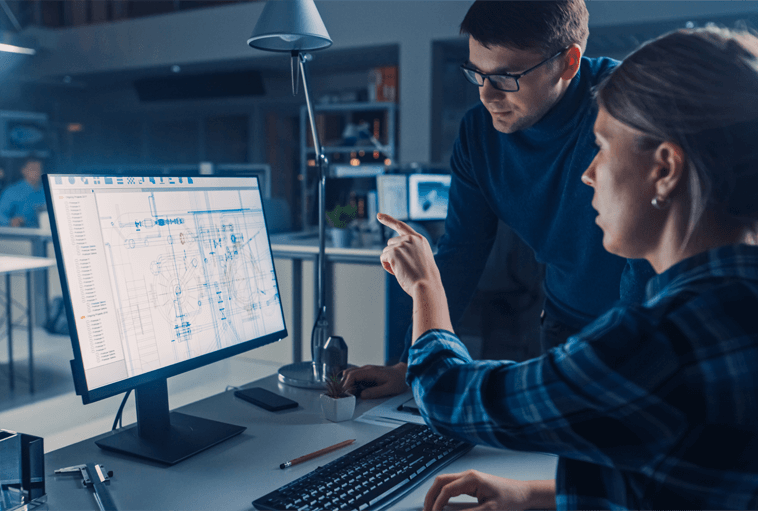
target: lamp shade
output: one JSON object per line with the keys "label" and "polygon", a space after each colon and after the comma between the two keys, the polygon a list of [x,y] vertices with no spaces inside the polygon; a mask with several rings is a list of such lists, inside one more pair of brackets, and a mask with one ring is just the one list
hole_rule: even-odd
{"label": "lamp shade", "polygon": [[313,0],[269,0],[266,4],[248,42],[251,47],[267,51],[287,52],[298,51],[312,51],[327,48],[332,45],[332,41],[326,29]]}

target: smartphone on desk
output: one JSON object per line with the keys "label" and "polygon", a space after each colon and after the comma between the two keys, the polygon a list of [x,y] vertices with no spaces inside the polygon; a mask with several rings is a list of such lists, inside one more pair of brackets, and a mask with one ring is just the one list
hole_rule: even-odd
{"label": "smartphone on desk", "polygon": [[420,416],[421,414],[420,410],[417,404],[413,398],[405,402],[398,407],[398,410],[407,412],[415,414]]}
{"label": "smartphone on desk", "polygon": [[234,391],[234,395],[239,398],[247,401],[255,405],[270,411],[279,411],[297,407],[298,403],[295,401],[260,387],[256,387],[248,389]]}

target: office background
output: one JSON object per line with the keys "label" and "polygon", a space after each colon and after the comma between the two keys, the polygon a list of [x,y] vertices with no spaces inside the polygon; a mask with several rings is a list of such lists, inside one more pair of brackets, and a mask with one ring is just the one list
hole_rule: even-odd
{"label": "office background", "polygon": [[[0,12],[0,30],[29,37],[37,50],[36,56],[0,53],[0,111],[35,113],[46,115],[46,169],[76,172],[89,169],[220,169],[224,165],[264,164],[270,166],[270,196],[282,206],[283,230],[299,230],[313,224],[307,146],[303,143],[302,94],[292,97],[288,56],[256,51],[245,44],[264,4],[256,1],[31,0],[6,2],[17,24]],[[373,159],[403,170],[413,165],[445,169],[462,114],[478,99],[476,88],[467,83],[457,68],[467,57],[467,40],[456,35],[469,1],[433,1],[323,0],[316,3],[335,45],[315,54],[310,66],[314,99],[319,106],[358,111],[365,102],[383,103],[368,110],[378,123],[369,125],[383,144],[394,146]],[[47,334],[39,325],[34,334],[39,385],[33,396],[20,384],[12,393],[0,373],[0,425],[58,439],[45,445],[50,449],[105,431],[117,405],[112,398],[87,408],[87,417],[81,419],[68,368],[71,347],[67,337]],[[488,279],[477,298],[462,335],[481,356],[529,357],[530,320],[539,310],[539,269],[505,229],[491,265],[505,261],[513,271],[508,279]],[[671,29],[713,22],[731,27],[741,19],[758,27],[758,2],[588,1],[591,33],[586,55],[621,58],[642,41]],[[389,302],[384,273],[378,265],[337,264],[330,271],[334,332],[346,338],[353,363],[384,363]],[[294,357],[292,343],[288,341],[204,368],[202,377],[185,378],[171,387],[173,407],[270,374]],[[303,291],[302,352],[308,354],[313,292]],[[3,188],[18,179],[18,156],[0,156]],[[324,144],[340,145],[344,125],[323,117]],[[289,258],[276,259],[281,288],[289,289],[297,275]],[[33,250],[28,240],[1,238],[1,253],[28,254]],[[14,279],[14,321],[21,324],[21,309],[26,306],[23,280]],[[489,346],[488,339],[506,334],[524,339],[503,351]],[[49,297],[37,296],[35,300],[53,299],[59,291],[55,269],[49,275]],[[47,431],[37,430],[51,409],[59,411],[60,425],[45,424]],[[372,162],[373,149],[355,157],[360,165]],[[293,325],[292,308],[283,292],[287,325]],[[303,282],[312,282],[313,265],[303,264]],[[0,347],[0,369],[7,361],[4,338]],[[396,89],[377,93],[376,80]],[[346,165],[354,157],[349,151],[342,156]],[[133,420],[133,410],[127,409],[124,422]],[[65,428],[79,433],[60,435]]]}

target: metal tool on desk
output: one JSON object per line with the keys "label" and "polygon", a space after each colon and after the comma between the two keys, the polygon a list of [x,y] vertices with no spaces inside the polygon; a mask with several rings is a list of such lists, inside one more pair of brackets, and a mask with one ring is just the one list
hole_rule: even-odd
{"label": "metal tool on desk", "polygon": [[17,510],[30,510],[47,501],[47,496],[45,492],[44,444],[43,438],[8,430],[0,429],[0,510],[6,511]]}
{"label": "metal tool on desk", "polygon": [[106,485],[110,483],[110,479],[113,475],[113,471],[106,471],[103,465],[91,463],[88,463],[59,469],[55,470],[55,474],[74,473],[78,472],[83,476],[83,486],[91,486],[94,490],[94,494],[101,511],[118,511]]}

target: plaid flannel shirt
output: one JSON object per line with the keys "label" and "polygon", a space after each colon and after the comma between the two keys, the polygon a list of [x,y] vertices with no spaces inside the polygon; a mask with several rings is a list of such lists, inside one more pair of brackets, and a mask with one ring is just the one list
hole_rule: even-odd
{"label": "plaid flannel shirt", "polygon": [[556,496],[558,509],[683,509],[758,509],[758,247],[740,245],[723,247],[686,259],[649,281],[645,305],[613,308],[563,345],[538,358],[521,363],[505,361],[473,361],[461,341],[448,331],[431,330],[423,334],[410,350],[407,378],[427,422],[439,433],[486,445],[510,449],[547,452],[560,455],[556,477]]}

